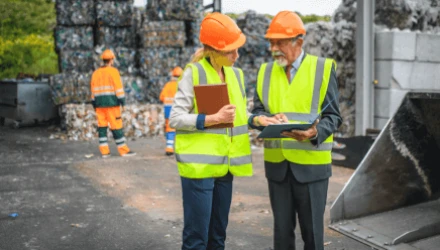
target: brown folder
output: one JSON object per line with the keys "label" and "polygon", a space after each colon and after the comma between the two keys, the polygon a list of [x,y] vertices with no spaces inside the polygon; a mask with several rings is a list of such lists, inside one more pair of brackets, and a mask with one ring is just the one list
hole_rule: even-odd
{"label": "brown folder", "polygon": [[[224,82],[223,84],[207,84],[194,86],[194,90],[197,103],[197,108],[199,113],[202,114],[211,115],[216,113],[224,106],[230,104],[227,86]],[[233,123],[222,123],[206,127],[209,128],[229,128],[233,127]]]}

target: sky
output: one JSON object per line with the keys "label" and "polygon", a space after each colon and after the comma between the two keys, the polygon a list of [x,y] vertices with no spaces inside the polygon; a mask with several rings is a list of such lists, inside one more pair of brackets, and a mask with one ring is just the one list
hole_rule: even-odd
{"label": "sky", "polygon": [[[282,10],[289,10],[296,11],[304,15],[314,14],[321,15],[332,15],[334,11],[339,5],[343,0],[222,0],[222,13],[241,13],[246,11],[250,9],[255,11],[261,14],[269,14],[274,15]],[[145,6],[147,0],[135,0],[135,6]],[[204,0],[204,5],[212,4],[213,0]]]}

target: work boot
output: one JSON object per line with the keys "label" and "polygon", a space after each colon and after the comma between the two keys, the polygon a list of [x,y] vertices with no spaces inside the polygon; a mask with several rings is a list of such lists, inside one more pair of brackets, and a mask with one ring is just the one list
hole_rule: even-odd
{"label": "work boot", "polygon": [[166,152],[165,155],[167,156],[171,156],[175,154],[172,152]]}
{"label": "work boot", "polygon": [[108,158],[112,155],[110,154],[104,154],[103,153],[102,158]]}
{"label": "work boot", "polygon": [[137,154],[135,152],[131,151],[130,151],[125,154],[120,156],[125,157],[129,157],[134,156]]}

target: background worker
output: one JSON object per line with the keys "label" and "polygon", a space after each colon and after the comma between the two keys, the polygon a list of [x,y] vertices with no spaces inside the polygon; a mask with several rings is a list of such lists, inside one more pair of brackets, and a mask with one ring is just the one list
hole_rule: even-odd
{"label": "background worker", "polygon": [[[187,65],[178,84],[178,89],[171,112],[170,121],[171,127],[176,128],[175,152],[179,173],[181,177],[184,217],[184,224],[182,250],[201,250],[212,249],[221,250],[225,248],[226,231],[232,196],[232,188],[233,176],[252,176],[252,164],[250,143],[248,134],[246,96],[244,90],[244,78],[242,70],[232,66],[239,56],[238,48],[245,44],[246,38],[233,20],[228,16],[218,13],[207,14],[201,23],[200,40],[204,47],[196,52],[191,63]],[[230,104],[223,107],[215,114],[209,115],[199,114],[195,103],[194,86],[204,84],[217,84],[226,82],[227,86]],[[233,128],[206,128],[221,123],[233,123]]]}
{"label": "background worker", "polygon": [[172,77],[171,81],[165,84],[160,94],[160,100],[164,105],[165,126],[166,140],[166,145],[165,154],[169,156],[174,154],[174,146],[175,130],[169,126],[169,118],[174,100],[174,97],[177,91],[177,79],[181,76],[182,72],[182,68],[177,66],[173,69],[171,73]]}
{"label": "background worker", "polygon": [[92,104],[95,109],[98,122],[99,148],[103,158],[110,157],[110,150],[108,144],[107,131],[109,124],[120,155],[125,157],[136,155],[127,146],[123,131],[123,124],[121,114],[121,106],[125,106],[125,96],[119,72],[116,68],[112,67],[115,57],[114,53],[110,50],[105,50],[102,54],[103,66],[96,70],[94,72],[91,79],[91,94]]}
{"label": "background worker", "polygon": [[[335,64],[333,60],[305,54],[302,48],[303,42],[303,37],[306,33],[303,23],[299,16],[291,11],[281,11],[272,20],[265,36],[270,42],[270,48],[275,62],[265,63],[260,67],[254,99],[254,107],[249,122],[251,126],[260,130],[271,123],[290,122],[309,122],[323,110],[320,121],[316,121],[312,127],[305,131],[293,130],[289,132],[284,132],[285,139],[264,139],[264,150],[265,170],[268,181],[270,200],[274,218],[274,250],[288,250],[295,249],[295,237],[296,215],[298,215],[302,238],[305,244],[304,249],[308,250],[317,249],[324,249],[324,212],[327,198],[328,180],[331,175],[331,152],[334,132],[338,129],[342,121],[339,110],[338,87],[335,70]],[[268,121],[266,117],[272,117],[276,119]]]}

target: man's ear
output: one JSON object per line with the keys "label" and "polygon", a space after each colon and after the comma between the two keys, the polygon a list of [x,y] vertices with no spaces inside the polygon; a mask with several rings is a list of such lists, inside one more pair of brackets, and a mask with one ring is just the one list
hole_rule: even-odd
{"label": "man's ear", "polygon": [[304,41],[303,38],[298,38],[296,42],[301,48],[302,46]]}

